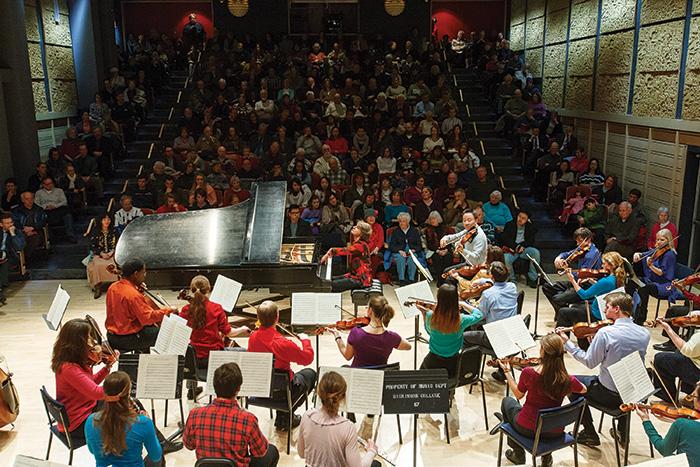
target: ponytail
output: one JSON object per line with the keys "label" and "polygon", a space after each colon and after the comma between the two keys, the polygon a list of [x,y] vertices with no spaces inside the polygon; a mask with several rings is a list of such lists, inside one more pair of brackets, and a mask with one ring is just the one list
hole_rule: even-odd
{"label": "ponytail", "polygon": [[326,372],[318,383],[317,392],[322,403],[323,409],[331,416],[336,416],[338,413],[340,405],[346,396],[347,384],[342,375],[334,371]]}
{"label": "ponytail", "polygon": [[612,273],[616,279],[616,287],[622,287],[626,283],[627,275],[623,258],[618,252],[611,251],[611,252],[604,253],[602,258],[603,262],[607,262],[611,267]]}
{"label": "ponytail", "polygon": [[104,455],[112,455],[121,456],[127,448],[126,438],[127,430],[136,420],[136,414],[131,405],[130,399],[131,381],[127,373],[118,371],[107,376],[104,382],[105,402],[99,413],[94,417],[94,425],[100,429]]}
{"label": "ponytail", "polygon": [[395,313],[393,308],[389,304],[385,297],[381,296],[375,296],[370,299],[369,304],[374,316],[381,321],[384,326],[388,326]]}
{"label": "ponytail", "polygon": [[190,285],[190,292],[192,293],[193,297],[190,302],[189,315],[191,319],[193,329],[200,329],[204,327],[206,322],[206,304],[208,301],[208,294],[211,288],[209,281],[205,276],[198,275],[193,278]]}

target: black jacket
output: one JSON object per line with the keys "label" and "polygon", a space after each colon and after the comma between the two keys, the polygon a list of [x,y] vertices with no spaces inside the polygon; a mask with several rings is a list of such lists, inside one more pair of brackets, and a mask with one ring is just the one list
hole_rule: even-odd
{"label": "black jacket", "polygon": [[[295,237],[307,237],[312,236],[311,228],[309,223],[305,221],[300,219],[298,223]],[[283,237],[292,237],[290,229],[290,223],[289,219],[286,219],[284,225],[283,233]]]}
{"label": "black jacket", "polygon": [[501,235],[501,244],[513,250],[515,250],[518,246],[527,247],[534,246],[537,229],[530,221],[525,225],[524,242],[520,243],[521,244],[516,243],[517,229],[517,224],[515,219],[507,222]]}

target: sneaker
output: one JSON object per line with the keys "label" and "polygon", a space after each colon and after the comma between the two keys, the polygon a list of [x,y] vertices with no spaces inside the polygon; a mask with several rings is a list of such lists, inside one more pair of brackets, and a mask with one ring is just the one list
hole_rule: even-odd
{"label": "sneaker", "polygon": [[611,428],[610,427],[609,432],[610,436],[617,441],[620,446],[623,447],[626,445],[625,440],[621,432],[619,431],[615,431]]}
{"label": "sneaker", "polygon": [[658,351],[675,351],[676,349],[675,345],[672,343],[673,342],[669,340],[665,342],[653,345],[653,348]]}
{"label": "sneaker", "polygon": [[584,429],[579,432],[577,438],[577,442],[580,444],[591,447],[601,445],[600,440],[598,436],[594,431],[590,432]]}
{"label": "sneaker", "polygon": [[491,373],[492,377],[497,381],[504,383],[506,382],[506,377],[502,370],[498,370]]}
{"label": "sneaker", "polygon": [[167,440],[165,440],[161,443],[162,451],[163,449],[163,454],[167,454],[175,452],[180,450],[184,447],[182,442],[175,442]]}
{"label": "sneaker", "polygon": [[525,456],[523,452],[522,451],[519,455],[512,449],[507,449],[505,453],[506,458],[512,463],[516,465],[521,465],[525,463]]}
{"label": "sneaker", "polygon": [[527,285],[531,288],[536,289],[537,287],[537,282],[536,280],[532,280],[528,278],[527,281]]}

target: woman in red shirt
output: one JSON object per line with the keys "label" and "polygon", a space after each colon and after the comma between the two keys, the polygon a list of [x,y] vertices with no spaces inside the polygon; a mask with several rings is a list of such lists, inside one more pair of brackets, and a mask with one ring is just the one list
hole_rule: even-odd
{"label": "woman in red shirt", "polygon": [[368,242],[372,233],[372,229],[370,225],[363,221],[358,221],[356,225],[350,231],[351,240],[349,246],[344,248],[331,248],[321,259],[321,263],[325,264],[331,256],[350,256],[348,267],[349,272],[342,276],[334,278],[332,282],[332,292],[339,292],[371,286],[372,277],[370,267],[370,250]]}
{"label": "woman in red shirt", "polygon": [[[499,360],[500,365],[506,375],[507,381],[514,397],[506,397],[502,400],[501,411],[504,421],[512,425],[517,432],[525,436],[534,437],[539,410],[561,406],[564,397],[571,393],[584,394],[587,388],[573,376],[569,375],[565,367],[563,358],[565,353],[562,340],[555,334],[550,334],[542,337],[540,352],[540,366],[523,368],[518,384],[514,379],[508,362]],[[525,454],[523,449],[509,440],[509,446],[513,449],[508,449],[505,454],[508,459],[515,464],[525,464]],[[542,457],[542,466],[552,466],[552,458],[549,454]],[[543,433],[541,437],[561,437],[562,429],[555,432]],[[523,406],[519,402],[527,393],[527,397]]]}
{"label": "woman in red shirt", "polygon": [[349,151],[349,147],[348,142],[340,133],[339,127],[335,126],[331,129],[330,136],[324,143],[330,147],[332,154],[338,157],[342,157],[346,155]]}
{"label": "woman in red shirt", "polygon": [[[64,405],[67,413],[70,425],[67,427],[73,438],[84,439],[84,425],[89,415],[98,409],[98,402],[104,398],[104,391],[100,385],[109,373],[116,360],[111,359],[106,362],[105,366],[95,373],[93,367],[100,362],[101,349],[90,325],[85,319],[73,319],[63,324],[53,348],[51,368],[55,374],[56,392],[56,400]],[[59,423],[58,427],[60,431],[64,432],[66,428]]]}

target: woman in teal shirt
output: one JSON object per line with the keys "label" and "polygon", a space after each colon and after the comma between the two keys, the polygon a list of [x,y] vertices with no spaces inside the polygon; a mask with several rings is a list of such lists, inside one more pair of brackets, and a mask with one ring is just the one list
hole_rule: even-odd
{"label": "woman in teal shirt", "polygon": [[[416,305],[421,312],[425,323],[425,329],[430,336],[429,347],[429,352],[424,359],[420,368],[425,369],[443,368],[447,369],[449,377],[453,377],[456,372],[458,357],[463,344],[463,332],[469,327],[478,322],[484,317],[480,310],[465,303],[459,301],[457,289],[454,285],[446,283],[439,287],[437,294],[437,304],[417,301]],[[465,310],[467,314],[461,314],[461,309]]]}
{"label": "woman in teal shirt", "polygon": [[[622,256],[616,252],[607,252],[602,255],[602,266],[608,275],[596,281],[586,289],[581,286],[570,269],[565,270],[567,275],[582,303],[571,304],[567,307],[560,309],[556,321],[556,327],[570,327],[577,323],[588,321],[588,315],[586,302],[590,303],[590,321],[602,320],[602,314],[595,297],[606,294],[620,287],[624,286],[627,276]],[[578,341],[578,346],[583,350],[587,350],[589,343],[587,338]]]}
{"label": "woman in teal shirt", "polygon": [[[685,453],[690,467],[700,467],[700,420],[695,420],[679,418],[673,422],[668,431],[665,438],[659,435],[649,418],[649,413],[648,409],[641,409],[637,406],[637,413],[642,420],[645,431],[651,442],[657,450],[664,456]],[[700,411],[700,382],[698,382],[692,395],[695,410]]]}
{"label": "woman in teal shirt", "polygon": [[85,427],[85,435],[88,448],[95,458],[96,467],[105,467],[111,465],[117,467],[144,467],[144,461],[141,456],[144,445],[148,453],[148,466],[161,466],[162,449],[156,435],[154,424],[147,416],[137,413],[131,402],[130,394],[131,386],[131,381],[127,373],[117,371],[107,376],[103,385],[105,395],[104,404],[101,410],[88,418]]}

